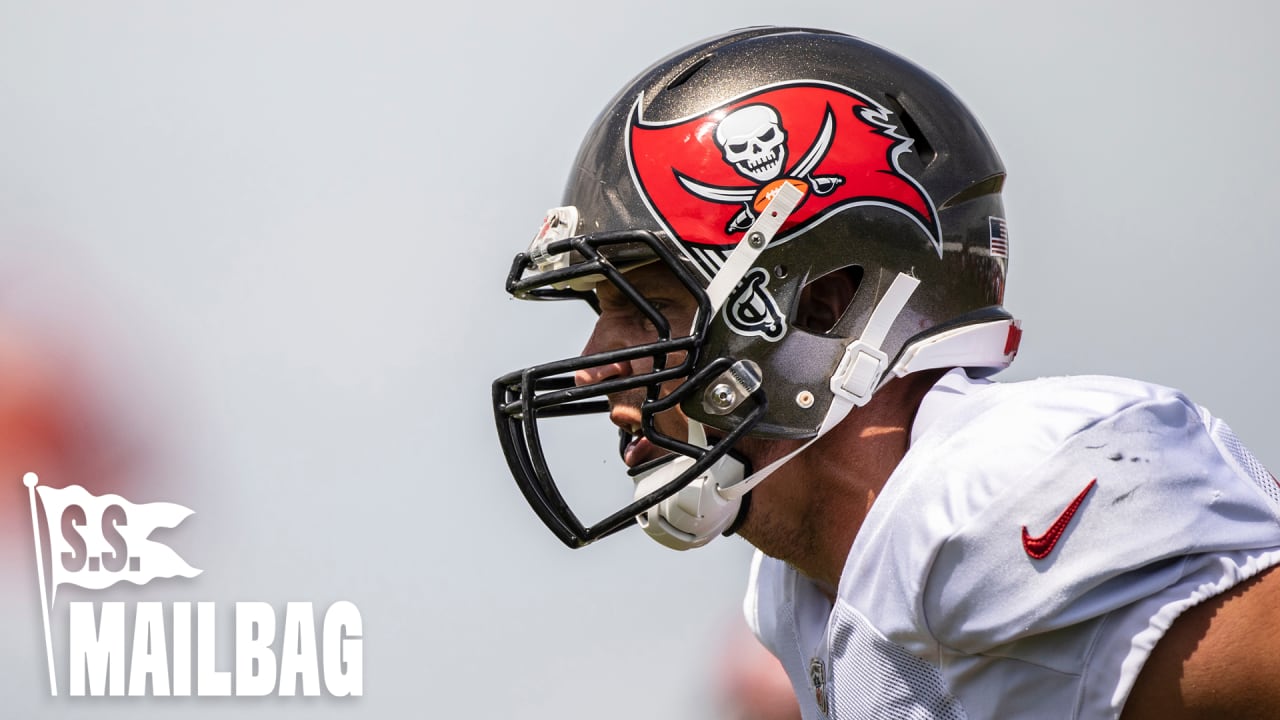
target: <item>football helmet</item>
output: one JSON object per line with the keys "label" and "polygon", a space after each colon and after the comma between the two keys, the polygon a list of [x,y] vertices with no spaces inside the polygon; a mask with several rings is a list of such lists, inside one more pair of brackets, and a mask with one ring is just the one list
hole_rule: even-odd
{"label": "football helmet", "polygon": [[[749,468],[731,449],[744,435],[814,441],[893,378],[924,369],[960,366],[991,373],[1011,363],[1022,331],[1002,305],[1009,244],[1001,198],[1005,169],[984,130],[946,84],[910,61],[854,36],[813,29],[762,27],[735,31],[680,50],[645,70],[613,98],[586,134],[559,206],[550,210],[530,247],[514,259],[505,288],[518,299],[582,299],[596,308],[595,284],[610,281],[653,326],[655,341],[539,365],[503,375],[491,387],[500,442],[516,481],[538,516],[567,546],[579,547],[637,522],[656,540],[675,548],[696,547],[735,528],[751,489],[795,453],[764,468]],[[584,524],[561,493],[542,447],[546,420],[609,410],[609,394],[644,389],[640,434],[669,454],[628,470],[635,484],[633,501],[592,524]],[[692,328],[670,327],[659,308],[628,282],[629,269],[661,262],[698,305]],[[857,288],[847,306],[818,327],[796,316],[807,286],[836,272]],[[642,359],[647,370],[576,386],[575,371]],[[658,430],[654,416],[678,406],[690,420],[685,438]],[[637,433],[621,430],[624,449]]]}

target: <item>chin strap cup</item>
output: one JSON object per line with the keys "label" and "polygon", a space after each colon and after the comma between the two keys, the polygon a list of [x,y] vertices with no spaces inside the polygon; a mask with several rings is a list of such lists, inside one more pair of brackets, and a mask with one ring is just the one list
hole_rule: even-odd
{"label": "chin strap cup", "polygon": [[[727,498],[719,492],[720,485],[740,482],[745,472],[744,463],[726,454],[705,472],[675,494],[637,516],[637,522],[649,536],[664,546],[678,550],[685,550],[703,546],[719,535],[732,533],[739,524],[745,505],[741,498]],[[670,461],[643,473],[636,480],[635,497],[639,498],[670,483],[694,463],[693,458],[673,455]]]}

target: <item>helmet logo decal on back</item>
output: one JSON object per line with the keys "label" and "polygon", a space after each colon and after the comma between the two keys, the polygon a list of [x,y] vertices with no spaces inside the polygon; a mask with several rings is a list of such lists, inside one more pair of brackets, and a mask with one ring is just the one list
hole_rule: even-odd
{"label": "helmet logo decal on back", "polygon": [[916,222],[941,256],[942,242],[935,204],[917,181],[899,167],[898,156],[910,150],[913,141],[899,131],[887,109],[847,87],[812,80],[762,87],[699,115],[668,122],[647,122],[642,116],[642,97],[632,107],[626,148],[632,176],[655,217],[670,234],[680,240],[711,275],[783,183],[794,185],[805,196],[774,242],[785,242],[847,207],[882,206],[904,214]]}
{"label": "helmet logo decal on back", "polygon": [[777,303],[767,289],[769,274],[764,268],[756,267],[748,271],[742,280],[727,298],[724,309],[725,319],[728,326],[740,335],[760,337],[771,342],[779,341],[786,333],[786,323]]}

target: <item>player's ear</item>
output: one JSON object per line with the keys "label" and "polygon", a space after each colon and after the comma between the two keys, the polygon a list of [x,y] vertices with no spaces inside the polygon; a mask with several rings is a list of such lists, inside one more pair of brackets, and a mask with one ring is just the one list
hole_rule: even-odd
{"label": "player's ear", "polygon": [[855,265],[838,269],[809,282],[802,289],[797,303],[793,326],[818,334],[828,334],[834,329],[841,317],[851,304],[862,279],[862,268]]}

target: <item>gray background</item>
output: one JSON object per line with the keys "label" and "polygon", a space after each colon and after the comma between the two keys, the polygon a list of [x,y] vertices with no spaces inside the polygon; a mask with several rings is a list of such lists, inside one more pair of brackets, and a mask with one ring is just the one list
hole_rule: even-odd
{"label": "gray background", "polygon": [[[198,513],[168,537],[204,576],[105,591],[103,599],[218,600],[226,623],[234,600],[357,602],[365,619],[365,697],[358,699],[48,699],[28,527],[6,532],[0,688],[11,716],[331,716],[703,718],[714,716],[715,665],[736,622],[749,549],[737,539],[674,555],[634,532],[572,554],[543,530],[512,485],[494,440],[487,385],[501,371],[575,352],[587,336],[587,316],[523,307],[501,291],[511,255],[522,248],[558,194],[581,134],[607,99],[633,74],[663,54],[713,33],[748,24],[802,24],[849,31],[895,49],[940,74],[982,118],[1006,160],[1012,267],[1007,301],[1027,332],[1013,378],[1083,372],[1133,375],[1180,387],[1227,420],[1268,466],[1280,467],[1272,283],[1280,253],[1273,235],[1280,120],[1274,6],[1263,2],[1034,3],[966,2],[573,2],[439,5],[409,2],[0,2],[0,312],[79,360],[105,421],[138,450],[126,497],[185,503]],[[4,501],[25,503],[19,486]]]}

